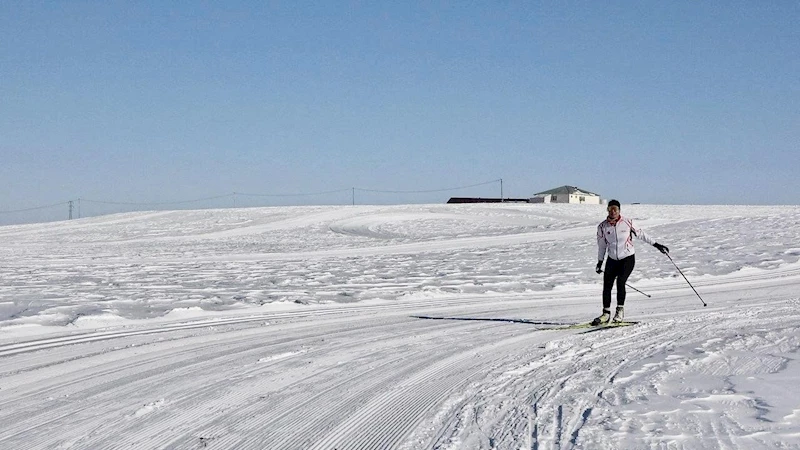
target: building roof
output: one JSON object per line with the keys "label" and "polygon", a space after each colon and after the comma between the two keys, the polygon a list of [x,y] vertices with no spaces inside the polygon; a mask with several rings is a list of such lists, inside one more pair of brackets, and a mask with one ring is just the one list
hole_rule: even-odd
{"label": "building roof", "polygon": [[560,194],[570,194],[584,195],[599,196],[599,195],[586,190],[584,190],[574,186],[569,186],[565,185],[560,187],[537,193],[535,196],[543,195]]}

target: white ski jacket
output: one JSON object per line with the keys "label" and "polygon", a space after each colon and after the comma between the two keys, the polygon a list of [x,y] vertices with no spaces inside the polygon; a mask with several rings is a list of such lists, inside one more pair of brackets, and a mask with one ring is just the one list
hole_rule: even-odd
{"label": "white ski jacket", "polygon": [[616,223],[612,223],[607,219],[600,223],[597,228],[598,257],[598,261],[603,261],[607,253],[609,258],[616,260],[620,260],[634,254],[635,252],[632,240],[634,236],[651,245],[656,242],[646,235],[644,231],[634,225],[632,219],[628,219],[620,216]]}

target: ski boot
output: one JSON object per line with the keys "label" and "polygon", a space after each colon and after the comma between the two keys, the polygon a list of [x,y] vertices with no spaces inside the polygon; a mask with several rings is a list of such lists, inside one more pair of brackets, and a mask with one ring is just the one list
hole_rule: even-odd
{"label": "ski boot", "polygon": [[608,323],[610,318],[610,309],[605,309],[604,307],[602,314],[591,322],[591,325],[595,326]]}
{"label": "ski boot", "polygon": [[619,323],[624,321],[624,307],[622,306],[617,306],[616,309],[615,314],[612,320],[613,323]]}

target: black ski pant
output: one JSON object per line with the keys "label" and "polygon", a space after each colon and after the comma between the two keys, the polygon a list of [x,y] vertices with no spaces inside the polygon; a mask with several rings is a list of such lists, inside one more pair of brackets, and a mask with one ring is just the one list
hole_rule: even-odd
{"label": "black ski pant", "polygon": [[611,303],[611,291],[616,278],[616,286],[617,306],[624,306],[626,295],[626,283],[635,266],[635,254],[619,260],[608,258],[606,262],[606,266],[604,274],[603,299],[603,309],[610,309]]}

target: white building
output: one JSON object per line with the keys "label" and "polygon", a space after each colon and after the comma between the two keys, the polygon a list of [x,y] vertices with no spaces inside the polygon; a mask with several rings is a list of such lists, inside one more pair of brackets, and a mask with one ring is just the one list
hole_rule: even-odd
{"label": "white building", "polygon": [[587,204],[602,204],[601,197],[597,194],[572,186],[562,186],[553,189],[535,194],[530,200],[530,203],[564,203]]}

